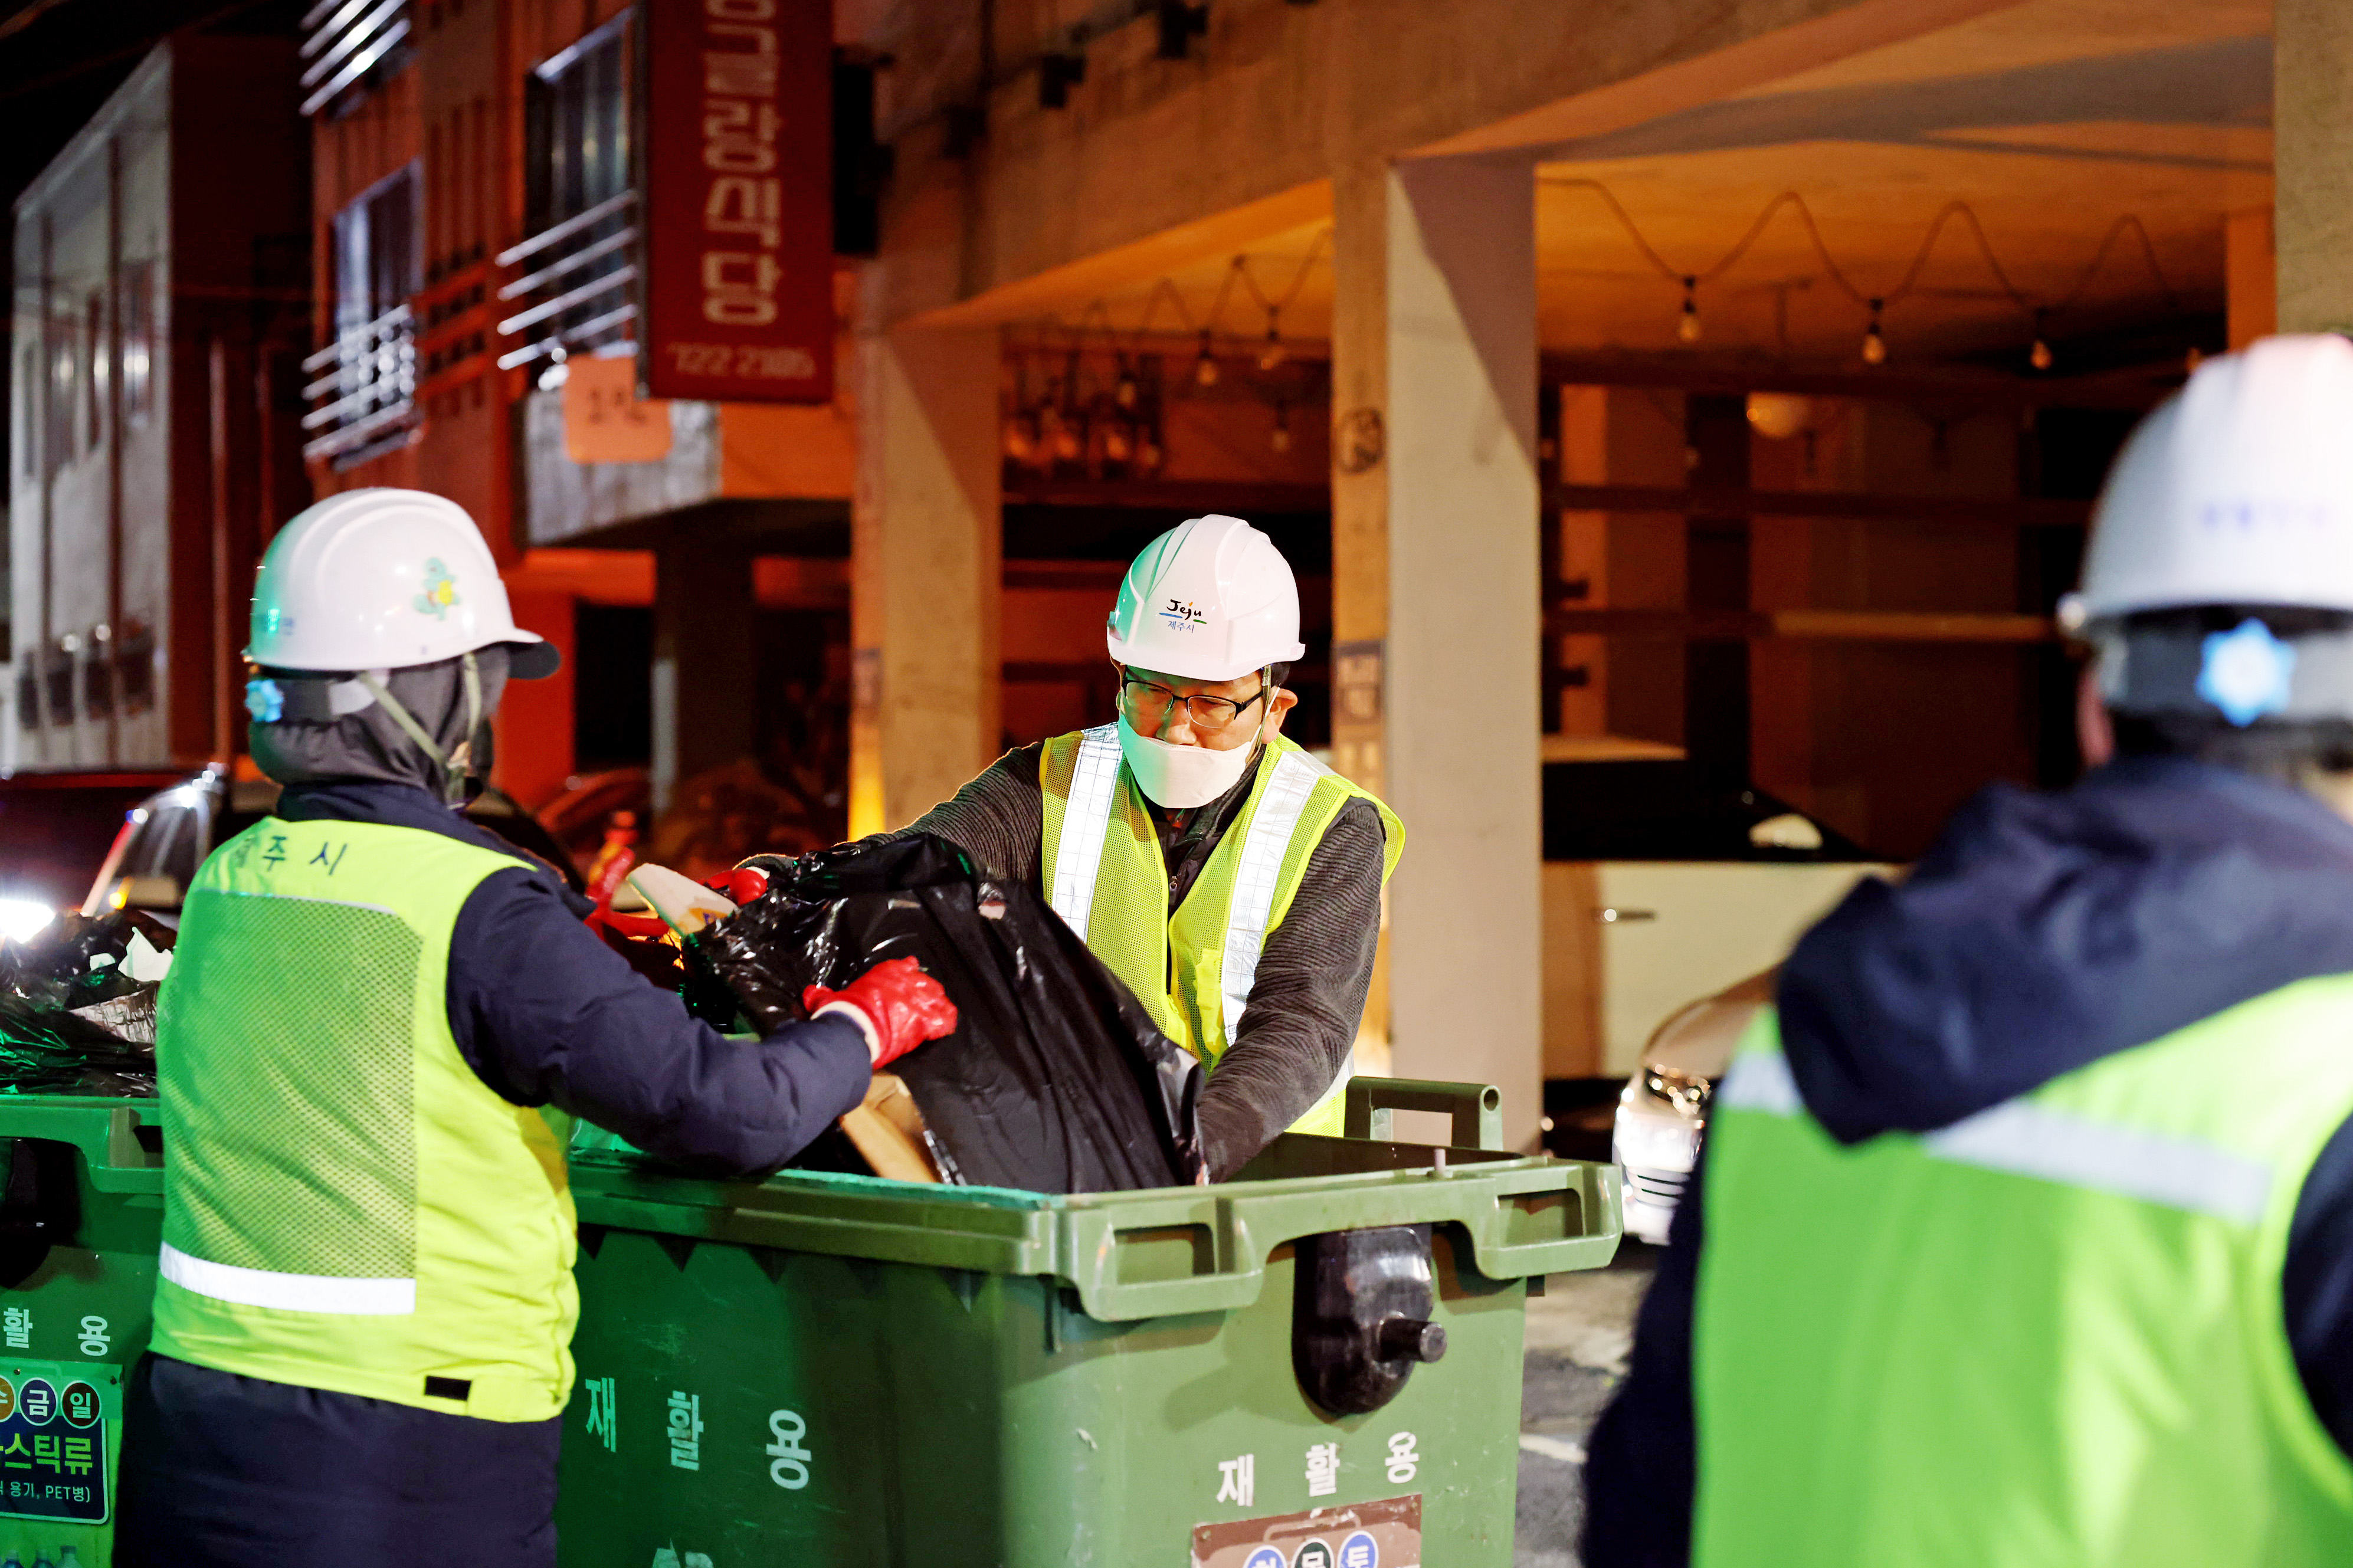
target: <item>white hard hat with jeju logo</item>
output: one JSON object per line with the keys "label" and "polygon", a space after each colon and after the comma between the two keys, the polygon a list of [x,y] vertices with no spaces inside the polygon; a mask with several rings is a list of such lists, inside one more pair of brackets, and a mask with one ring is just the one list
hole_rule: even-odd
{"label": "white hard hat with jeju logo", "polygon": [[1237,517],[1212,515],[1189,520],[1155,540],[1135,559],[1124,578],[1106,629],[1110,658],[1119,664],[1192,680],[1215,682],[1234,679],[1271,664],[1293,662],[1303,657],[1296,583],[1291,567],[1267,535]]}
{"label": "white hard hat with jeju logo", "polygon": [[345,491],[318,502],[293,518],[269,543],[256,579],[248,659],[277,669],[333,672],[416,668],[503,643],[513,649],[513,675],[528,679],[553,670],[557,654],[537,635],[516,626],[494,560],[472,518],[453,500],[426,492],[385,487]]}

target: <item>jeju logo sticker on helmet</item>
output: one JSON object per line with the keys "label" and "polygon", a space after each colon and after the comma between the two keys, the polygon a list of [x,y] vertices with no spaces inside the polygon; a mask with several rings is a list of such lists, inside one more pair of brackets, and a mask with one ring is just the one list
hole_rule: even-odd
{"label": "jeju logo sticker on helmet", "polygon": [[1159,616],[1174,629],[1181,629],[1190,632],[1198,631],[1206,623],[1206,617],[1195,604],[1171,597]]}
{"label": "jeju logo sticker on helmet", "polygon": [[462,603],[455,590],[455,576],[438,557],[426,562],[426,578],[424,590],[415,598],[415,608],[418,613],[431,616],[437,619],[445,619],[448,609]]}

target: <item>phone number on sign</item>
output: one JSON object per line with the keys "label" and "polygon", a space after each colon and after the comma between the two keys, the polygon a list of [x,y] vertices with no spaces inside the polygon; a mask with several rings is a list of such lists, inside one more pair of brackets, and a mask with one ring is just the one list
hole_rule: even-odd
{"label": "phone number on sign", "polygon": [[674,343],[668,345],[675,371],[681,375],[785,380],[812,380],[818,373],[814,356],[806,349],[796,347],[770,347],[705,343]]}

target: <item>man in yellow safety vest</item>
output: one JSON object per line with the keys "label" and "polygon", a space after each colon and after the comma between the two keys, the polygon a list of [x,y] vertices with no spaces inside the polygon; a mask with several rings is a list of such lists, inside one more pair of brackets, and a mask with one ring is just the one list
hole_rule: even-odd
{"label": "man in yellow safety vest", "polygon": [[1109,618],[1106,646],[1122,682],[1113,721],[1012,751],[911,826],[953,841],[990,874],[1029,880],[1144,1003],[1160,1026],[1211,1069],[1199,1110],[1211,1174],[1228,1178],[1285,1129],[1338,1135],[1353,1047],[1372,973],[1384,886],[1402,850],[1403,828],[1387,805],[1324,766],[1281,732],[1298,698],[1282,683],[1303,654],[1297,586],[1291,568],[1266,534],[1235,517],[1194,518],[1154,540],[1130,565]]}

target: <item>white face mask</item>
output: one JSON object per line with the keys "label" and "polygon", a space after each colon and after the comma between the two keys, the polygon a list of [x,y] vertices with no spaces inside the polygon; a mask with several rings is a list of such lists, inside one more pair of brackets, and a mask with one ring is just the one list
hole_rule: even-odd
{"label": "white face mask", "polygon": [[1257,736],[1250,743],[1224,751],[1172,743],[1142,735],[1132,728],[1123,714],[1116,724],[1119,742],[1128,769],[1145,795],[1155,804],[1171,810],[1191,809],[1219,799],[1233,788],[1249,767],[1257,752]]}

